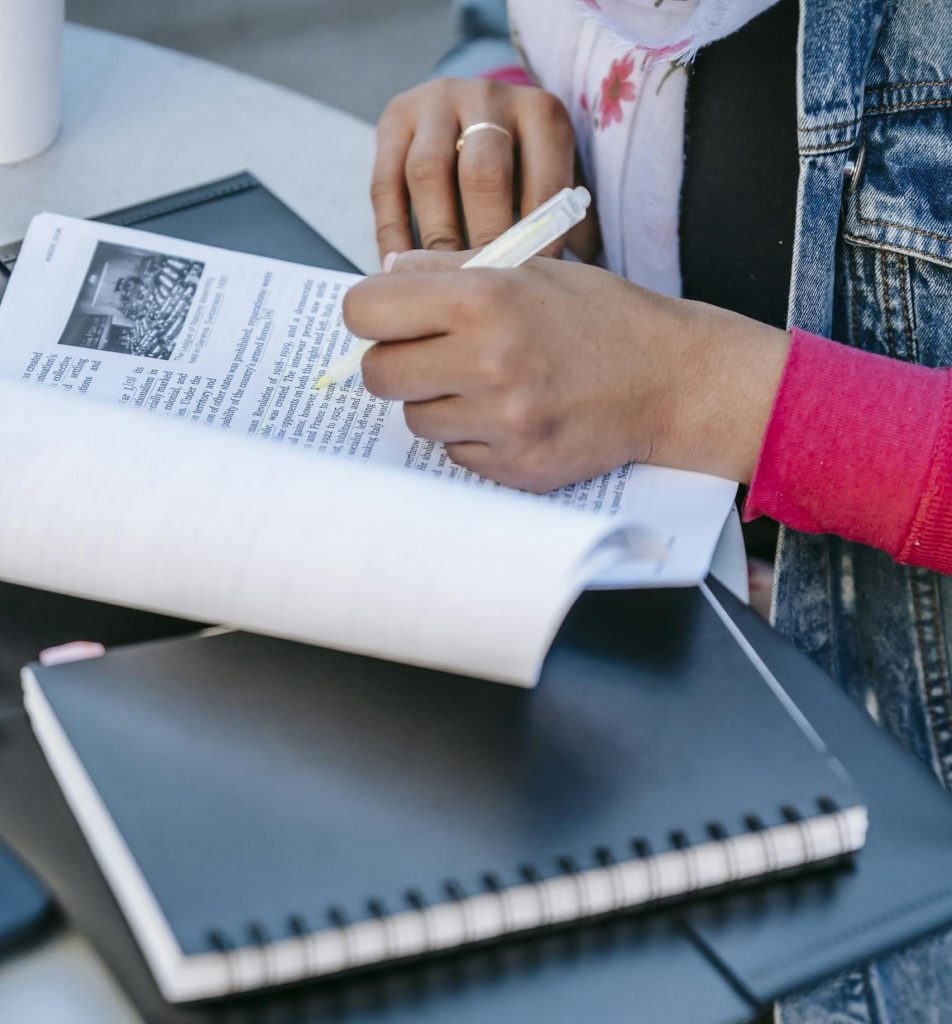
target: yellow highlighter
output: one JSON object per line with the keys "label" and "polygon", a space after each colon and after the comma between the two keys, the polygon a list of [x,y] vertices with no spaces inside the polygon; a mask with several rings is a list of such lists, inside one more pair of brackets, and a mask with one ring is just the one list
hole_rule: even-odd
{"label": "yellow highlighter", "polygon": [[[556,241],[583,220],[591,203],[591,196],[586,188],[580,186],[575,188],[565,188],[486,246],[464,264],[461,269],[486,268],[516,268]],[[318,390],[337,382],[344,382],[360,370],[363,355],[376,343],[354,337],[349,352],[330,364],[325,373],[314,382],[313,389]]]}

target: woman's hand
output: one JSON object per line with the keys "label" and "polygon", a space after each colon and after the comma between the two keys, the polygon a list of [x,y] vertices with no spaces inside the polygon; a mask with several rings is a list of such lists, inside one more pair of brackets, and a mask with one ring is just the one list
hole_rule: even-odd
{"label": "woman's hand", "polygon": [[379,397],[403,400],[407,424],[419,437],[444,442],[451,459],[475,472],[511,486],[542,492],[605,472],[631,460],[703,471],[742,481],[750,479],[789,346],[786,333],[704,304],[669,299],[639,288],[606,271],[576,263],[537,259],[517,270],[456,270],[464,256],[417,252],[397,258],[393,272],[366,279],[347,293],[344,309],[346,324],[356,335],[382,341],[363,358],[364,384]]}
{"label": "woman's hand", "polygon": [[[380,257],[412,249],[411,204],[416,217],[424,249],[459,250],[467,247],[480,248],[561,189],[575,184],[575,144],[572,126],[565,108],[555,96],[538,88],[510,85],[490,80],[439,79],[427,82],[396,97],[385,109],[377,128],[377,152],[371,188]],[[494,122],[512,134],[512,141],[499,131],[483,130],[469,135],[458,155],[455,142],[463,129],[478,122]],[[593,248],[590,238],[572,237],[584,249]]]}

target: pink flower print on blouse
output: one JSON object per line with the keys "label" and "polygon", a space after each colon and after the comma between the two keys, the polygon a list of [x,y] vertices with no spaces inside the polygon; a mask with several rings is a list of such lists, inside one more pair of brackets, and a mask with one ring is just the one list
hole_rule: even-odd
{"label": "pink flower print on blouse", "polygon": [[604,130],[614,121],[622,122],[623,118],[622,102],[633,101],[636,93],[634,84],[631,79],[635,64],[634,56],[630,53],[621,58],[613,60],[608,74],[602,82],[600,105],[601,119],[601,126]]}
{"label": "pink flower print on blouse", "polygon": [[600,11],[602,10],[600,0],[581,0],[581,3],[593,10]]}

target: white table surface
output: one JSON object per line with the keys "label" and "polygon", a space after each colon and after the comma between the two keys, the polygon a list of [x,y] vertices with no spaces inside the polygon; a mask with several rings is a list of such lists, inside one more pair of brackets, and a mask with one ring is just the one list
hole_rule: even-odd
{"label": "white table surface", "polygon": [[45,210],[78,216],[93,216],[244,170],[255,173],[304,219],[315,225],[358,266],[368,270],[377,268],[371,210],[367,200],[374,142],[372,127],[357,119],[288,90],[199,59],[98,30],[67,25],[64,43],[63,122],[58,138],[44,154],[19,164],[0,166],[0,244],[21,238],[33,214]]}
{"label": "white table surface", "polygon": [[[374,141],[371,126],[301,95],[204,61],[99,30],[67,25],[64,43],[64,101],[62,131],[51,148],[31,161],[0,167],[0,244],[21,238],[33,214],[46,210],[77,216],[93,216],[248,169],[366,272],[378,267],[368,193]],[[137,1024],[141,1019],[84,938],[67,930],[40,947],[0,964],[0,1021],[28,1024]],[[736,515],[729,519],[715,563],[720,577],[737,592],[747,593],[742,541]]]}

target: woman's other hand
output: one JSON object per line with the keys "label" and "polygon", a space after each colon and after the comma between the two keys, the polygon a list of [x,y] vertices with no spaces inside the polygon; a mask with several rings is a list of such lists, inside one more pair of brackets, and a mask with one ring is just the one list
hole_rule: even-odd
{"label": "woman's other hand", "polygon": [[382,341],[363,357],[365,386],[381,398],[403,400],[407,423],[415,434],[444,444],[455,462],[506,485],[542,492],[597,475],[631,461],[704,471],[749,482],[788,351],[788,334],[709,305],[661,297],[594,266],[539,258],[516,270],[456,270],[464,256],[417,252],[398,257],[391,273],[368,278],[350,290],[343,306],[347,326],[357,335]]}
{"label": "woman's other hand", "polygon": [[[572,125],[563,104],[543,89],[488,80],[443,78],[430,81],[397,96],[385,109],[377,127],[377,151],[372,184],[372,196],[380,257],[414,248],[410,207],[416,216],[421,243],[425,249],[450,250],[480,248],[561,189],[576,183],[575,145]],[[511,139],[497,130],[482,130],[469,135],[457,155],[456,142],[464,128],[483,122],[495,123],[511,134]],[[557,244],[547,254],[556,255],[562,247]]]}

